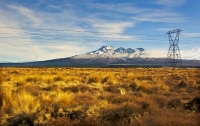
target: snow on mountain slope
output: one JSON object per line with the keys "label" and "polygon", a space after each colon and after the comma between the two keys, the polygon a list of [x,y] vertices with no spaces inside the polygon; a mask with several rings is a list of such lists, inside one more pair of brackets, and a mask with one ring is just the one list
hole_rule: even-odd
{"label": "snow on mountain slope", "polygon": [[112,47],[114,46],[110,46],[106,45],[108,46],[103,46],[97,50],[83,54],[77,55],[72,57],[72,58],[77,59],[81,58],[85,59],[92,58],[130,58],[143,57],[147,57],[148,55],[148,53],[142,48],[136,48],[134,49],[130,48],[126,49],[122,47],[118,48]]}

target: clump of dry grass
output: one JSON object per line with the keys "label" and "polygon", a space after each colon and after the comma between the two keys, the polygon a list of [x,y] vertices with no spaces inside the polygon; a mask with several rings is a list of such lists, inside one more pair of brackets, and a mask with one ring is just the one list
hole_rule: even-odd
{"label": "clump of dry grass", "polygon": [[17,81],[14,83],[18,86],[25,86],[29,83],[24,79],[26,78],[20,77],[19,77]]}
{"label": "clump of dry grass", "polygon": [[0,117],[1,122],[5,124],[6,125],[18,125],[22,123],[24,121],[22,120],[29,121],[31,122],[29,123],[33,123],[34,119],[36,118],[35,115],[41,109],[41,105],[39,99],[35,97],[29,93],[25,90],[21,90],[20,92],[16,92],[12,86],[5,86],[3,92],[2,104],[0,107],[1,119]]}
{"label": "clump of dry grass", "polygon": [[8,86],[4,87],[1,91],[3,92],[1,93],[3,97],[2,96],[2,101],[1,112],[10,114],[12,110],[11,106],[12,104],[12,97],[13,87],[11,86]]}
{"label": "clump of dry grass", "polygon": [[56,92],[54,92],[56,93],[52,92],[53,99],[55,99],[55,101],[53,102],[57,104],[66,107],[64,106],[68,106],[72,103],[73,97],[74,97],[72,93],[68,92],[63,92],[60,90]]}
{"label": "clump of dry grass", "polygon": [[90,104],[91,105],[96,103],[97,101],[97,100],[94,96],[89,93],[79,93],[75,95],[74,98],[74,104],[79,104],[83,105],[86,104]]}
{"label": "clump of dry grass", "polygon": [[119,88],[115,85],[107,85],[109,86],[104,86],[104,88],[103,88],[105,92],[118,93],[119,93]]}
{"label": "clump of dry grass", "polygon": [[175,111],[170,111],[160,110],[160,112],[159,116],[156,114],[143,117],[141,121],[142,122],[141,125],[145,125],[149,126],[156,125],[164,125],[177,126],[177,125],[184,126],[182,125],[186,126],[188,125],[195,126],[199,125],[199,115],[191,113],[183,113]]}
{"label": "clump of dry grass", "polygon": [[42,81],[45,83],[50,85],[54,83],[54,79],[53,76],[48,75],[50,76],[44,75],[46,76],[42,76]]}
{"label": "clump of dry grass", "polygon": [[37,75],[33,75],[31,76],[30,76],[25,79],[27,83],[28,82],[35,83],[41,81],[41,77]]}
{"label": "clump of dry grass", "polygon": [[11,101],[11,105],[13,113],[17,114],[18,113],[22,113],[29,114],[34,113],[39,109],[40,109],[41,104],[40,103],[39,99],[33,96],[25,90],[20,91],[18,94],[16,94],[15,98],[16,96],[15,100]]}
{"label": "clump of dry grass", "polygon": [[88,83],[87,81],[88,84],[95,83],[100,83],[101,81],[99,80],[101,80],[100,76],[94,75],[90,75],[88,78]]}
{"label": "clump of dry grass", "polygon": [[9,86],[10,87],[6,87],[4,88],[3,103],[1,109],[3,111],[6,113],[10,114],[14,114],[23,113],[28,114],[36,112],[40,107],[40,103],[38,99],[35,97],[31,95],[31,94],[24,90],[22,90],[19,92],[14,92],[13,88]]}
{"label": "clump of dry grass", "polygon": [[85,84],[79,84],[77,85],[68,86],[61,89],[64,91],[70,91],[74,93],[83,92],[81,93],[88,92],[92,93],[96,91],[94,89],[90,87]]}
{"label": "clump of dry grass", "polygon": [[182,99],[179,97],[172,97],[168,99],[168,107],[172,108],[172,109],[180,107],[183,105],[181,101]]}
{"label": "clump of dry grass", "polygon": [[1,74],[0,75],[0,85],[3,81],[3,78]]}
{"label": "clump of dry grass", "polygon": [[113,105],[113,106],[109,108],[105,108],[102,112],[102,118],[101,122],[106,124],[113,125],[118,125],[119,122],[122,125],[127,125],[134,124],[134,120],[136,121],[140,119],[141,117],[142,119],[142,115],[143,111],[140,105],[139,104],[131,103],[127,103],[129,104],[121,105]]}
{"label": "clump of dry grass", "polygon": [[59,75],[55,76],[54,79],[55,83],[57,81],[64,81],[65,80],[63,76]]}

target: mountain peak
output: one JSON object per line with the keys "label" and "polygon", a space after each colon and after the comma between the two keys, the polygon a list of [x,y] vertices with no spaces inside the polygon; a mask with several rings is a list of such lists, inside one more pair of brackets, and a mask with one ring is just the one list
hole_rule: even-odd
{"label": "mountain peak", "polygon": [[106,45],[104,46],[103,46],[99,49],[98,50],[106,51],[108,50],[112,50],[116,49],[112,46]]}
{"label": "mountain peak", "polygon": [[86,53],[87,54],[83,54],[72,57],[75,58],[87,58],[85,59],[92,58],[131,58],[140,57],[144,57],[148,54],[147,53],[143,48],[136,48],[134,49],[130,48],[126,49],[123,47],[116,48],[112,46],[106,45],[94,51]]}

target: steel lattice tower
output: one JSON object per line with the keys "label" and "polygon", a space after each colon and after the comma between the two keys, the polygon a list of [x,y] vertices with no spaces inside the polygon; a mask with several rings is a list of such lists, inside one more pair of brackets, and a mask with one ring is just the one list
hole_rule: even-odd
{"label": "steel lattice tower", "polygon": [[166,35],[168,36],[169,40],[169,46],[166,62],[166,66],[171,67],[181,67],[182,65],[182,63],[180,51],[178,45],[179,41],[179,37],[180,33],[182,30],[178,29],[174,30],[172,30],[167,32]]}

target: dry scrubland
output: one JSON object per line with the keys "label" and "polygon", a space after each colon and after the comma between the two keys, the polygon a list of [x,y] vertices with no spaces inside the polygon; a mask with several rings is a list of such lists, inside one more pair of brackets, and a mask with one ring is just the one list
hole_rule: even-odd
{"label": "dry scrubland", "polygon": [[26,125],[67,126],[75,125],[92,126],[113,126],[111,125],[119,126],[133,125],[150,126],[161,126],[165,125],[170,126],[196,126],[200,125],[200,114],[198,110],[198,106],[187,109],[183,105],[195,97],[200,95],[200,69],[176,69],[176,70],[164,68],[110,68],[27,68],[0,68],[0,125],[17,125],[21,126]]}

